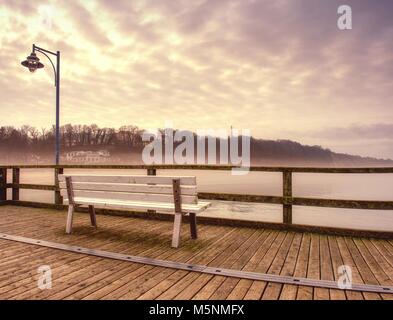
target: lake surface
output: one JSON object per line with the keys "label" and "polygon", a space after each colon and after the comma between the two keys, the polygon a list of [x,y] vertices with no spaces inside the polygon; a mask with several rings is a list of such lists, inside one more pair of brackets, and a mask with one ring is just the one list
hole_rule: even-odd
{"label": "lake surface", "polygon": [[[308,197],[340,199],[393,201],[393,174],[322,174],[294,173],[293,178],[293,196]],[[157,175],[197,175],[198,191],[203,192],[231,193],[282,196],[282,173],[252,172],[243,176],[233,176],[230,171],[176,170],[157,170]],[[364,210],[306,207],[294,206],[293,213],[293,223],[300,224],[374,230],[393,231],[393,211],[387,210]],[[200,215],[217,217],[272,222],[282,222],[282,205],[277,205],[222,201],[213,201],[213,206]],[[54,184],[54,174],[53,169],[21,169],[21,183],[44,184]],[[54,192],[37,190],[20,190],[20,200],[54,203]],[[69,169],[64,173],[131,174],[146,174],[146,170],[104,170]],[[11,181],[11,170],[8,174],[9,183]],[[11,190],[9,190],[9,199],[11,196]]]}

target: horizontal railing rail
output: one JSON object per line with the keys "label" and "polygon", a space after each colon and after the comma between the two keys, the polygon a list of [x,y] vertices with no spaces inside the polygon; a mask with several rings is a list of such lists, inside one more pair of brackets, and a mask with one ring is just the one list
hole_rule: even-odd
{"label": "horizontal railing rail", "polygon": [[[147,169],[145,170],[154,169],[171,169],[204,170],[230,170],[240,168],[236,166],[222,165],[77,165],[73,164],[71,165],[0,165],[0,169]],[[360,173],[393,173],[393,167],[340,167],[336,168],[332,167],[292,167],[270,166],[252,166],[248,169],[253,172],[255,171],[270,172],[282,172],[286,171],[296,173],[353,173],[351,174]]]}
{"label": "horizontal railing rail", "polygon": [[[224,193],[200,192],[198,196],[204,199],[248,202],[276,204],[283,206],[283,224],[292,224],[292,214],[293,206],[308,206],[355,209],[393,210],[393,201],[343,200],[345,199],[328,199],[301,197],[294,197],[293,192],[292,181],[293,173],[323,173],[330,174],[334,173],[345,174],[384,174],[393,173],[393,167],[368,167],[346,168],[310,167],[277,167],[253,166],[248,169],[253,172],[282,172],[282,196],[257,195]],[[12,202],[20,201],[19,196],[20,189],[27,189],[53,191],[55,194],[55,205],[62,205],[63,203],[59,188],[58,175],[63,173],[65,169],[142,169],[147,170],[147,175],[156,175],[157,170],[173,169],[184,170],[231,170],[238,167],[233,166],[211,165],[61,165],[57,166],[53,165],[6,165],[0,167],[0,201],[7,201],[7,189],[12,189]],[[54,185],[50,185],[30,184],[20,183],[20,169],[54,169]],[[12,169],[12,183],[7,183],[7,170]]]}

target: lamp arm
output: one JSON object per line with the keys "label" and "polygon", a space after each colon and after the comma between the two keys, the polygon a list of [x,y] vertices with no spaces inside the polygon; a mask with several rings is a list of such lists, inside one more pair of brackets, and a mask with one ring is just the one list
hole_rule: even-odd
{"label": "lamp arm", "polygon": [[57,56],[57,53],[50,51],[35,45],[34,43],[33,45],[33,53],[36,49],[37,50],[41,52],[45,52],[49,54]]}
{"label": "lamp arm", "polygon": [[55,88],[57,85],[57,80],[58,82],[57,76],[57,72],[55,67],[52,61],[48,55],[43,51],[42,50],[41,48],[35,47],[35,50],[38,51],[47,57],[51,64],[53,68],[55,77]]}

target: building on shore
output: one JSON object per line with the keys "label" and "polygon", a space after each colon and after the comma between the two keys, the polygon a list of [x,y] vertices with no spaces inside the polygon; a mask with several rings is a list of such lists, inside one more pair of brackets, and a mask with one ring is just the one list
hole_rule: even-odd
{"label": "building on shore", "polygon": [[110,158],[110,153],[106,150],[100,150],[98,151],[72,151],[65,154],[65,159],[67,162],[78,163],[100,163],[107,162]]}

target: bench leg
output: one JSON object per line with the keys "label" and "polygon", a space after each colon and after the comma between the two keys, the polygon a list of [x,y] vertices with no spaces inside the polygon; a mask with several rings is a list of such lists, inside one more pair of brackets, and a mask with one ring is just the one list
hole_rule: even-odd
{"label": "bench leg", "polygon": [[91,224],[93,227],[97,228],[97,224],[96,219],[95,209],[93,205],[89,205],[89,208],[88,206],[90,216]]}
{"label": "bench leg", "polygon": [[190,227],[191,238],[193,239],[197,239],[197,231],[196,214],[194,213],[189,213]]}
{"label": "bench leg", "polygon": [[178,247],[180,243],[180,233],[181,229],[182,213],[175,213],[174,219],[174,223],[172,241],[172,247],[177,248],[179,248]]}
{"label": "bench leg", "polygon": [[73,218],[74,209],[74,205],[69,205],[68,210],[67,220],[66,225],[66,232],[67,234],[71,234],[72,230]]}

